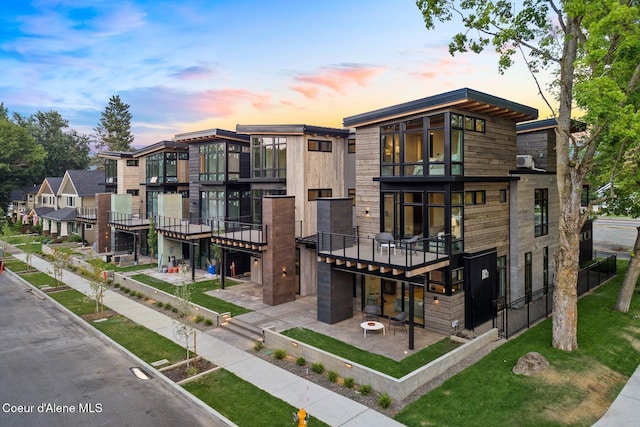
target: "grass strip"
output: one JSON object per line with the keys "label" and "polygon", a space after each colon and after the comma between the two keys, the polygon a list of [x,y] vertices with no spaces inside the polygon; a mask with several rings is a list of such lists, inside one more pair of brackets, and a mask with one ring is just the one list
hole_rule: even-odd
{"label": "grass strip", "polygon": [[40,289],[47,286],[51,287],[64,286],[64,283],[57,281],[52,277],[45,273],[33,270],[35,272],[23,273],[21,275],[22,278]]}
{"label": "grass strip", "polygon": [[[219,313],[231,312],[231,316],[235,316],[251,312],[251,310],[209,295],[206,292],[220,288],[220,283],[218,279],[192,283],[190,286],[191,290],[191,302]],[[154,288],[161,290],[175,296],[176,286],[163,280],[155,278],[145,274],[137,274],[131,277],[131,278]],[[232,286],[238,283],[230,281],[226,281],[226,283],[232,282]]]}
{"label": "grass strip", "polygon": [[400,378],[460,346],[461,343],[445,338],[405,358],[401,361],[397,361],[378,354],[371,353],[336,339],[305,328],[293,328],[282,332],[282,334],[333,354],[347,359],[393,377]]}
{"label": "grass strip", "polygon": [[[548,319],[502,345],[478,362],[446,381],[439,387],[407,406],[396,416],[396,420],[408,426],[434,425],[443,426],[485,426],[489,425],[516,426],[592,425],[609,406],[640,362],[640,354],[637,350],[640,334],[636,319],[640,313],[640,305],[636,296],[628,313],[614,312],[612,307],[617,297],[623,274],[619,273],[614,279],[581,298],[578,303],[578,351],[565,352],[552,348],[552,319]],[[512,369],[520,357],[531,351],[540,352],[552,365],[543,374],[527,377],[514,374]],[[626,262],[618,262],[619,271],[626,270]]]}
{"label": "grass strip", "polygon": [[48,296],[55,300],[77,315],[81,316],[95,312],[95,301],[75,289],[70,289],[68,290],[49,293]]}
{"label": "grass strip", "polygon": [[170,340],[120,315],[116,315],[108,318],[105,322],[92,323],[93,326],[148,363],[163,359],[167,359],[172,364],[184,359],[186,354],[184,348]]}
{"label": "grass strip", "polygon": [[[224,369],[220,369],[184,386],[185,389],[238,425],[243,426],[255,425],[282,426],[290,426],[295,425],[292,420],[293,414],[299,409],[267,393]],[[307,425],[316,426],[329,426],[311,415]]]}
{"label": "grass strip", "polygon": [[[9,269],[10,270],[15,273],[21,273],[29,270],[29,269],[28,265],[24,262],[18,259],[14,258],[6,258],[4,261],[5,268]],[[30,270],[35,270],[32,268],[30,268]]]}

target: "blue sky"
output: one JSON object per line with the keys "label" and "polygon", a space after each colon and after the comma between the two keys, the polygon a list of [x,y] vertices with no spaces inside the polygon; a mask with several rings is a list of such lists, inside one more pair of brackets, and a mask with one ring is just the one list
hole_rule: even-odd
{"label": "blue sky", "polygon": [[539,109],[541,119],[550,116],[529,73],[521,63],[501,75],[497,72],[497,57],[493,54],[449,56],[447,44],[460,27],[439,25],[435,30],[427,31],[414,0],[342,0],[304,1],[204,0],[160,1],[4,0],[0,12],[0,100],[10,111],[28,115],[40,111],[58,110],[79,133],[91,134],[111,96],[117,94],[130,106],[135,147],[173,138],[176,133],[215,128],[234,130],[236,124],[303,123],[313,125],[341,127],[344,117],[466,86]]}

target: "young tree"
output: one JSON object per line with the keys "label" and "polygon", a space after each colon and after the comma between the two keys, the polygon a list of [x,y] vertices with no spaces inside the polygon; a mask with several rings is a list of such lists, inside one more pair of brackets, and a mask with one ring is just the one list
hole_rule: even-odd
{"label": "young tree", "polygon": [[[577,350],[577,278],[579,267],[579,253],[580,231],[589,214],[581,212],[581,199],[584,180],[593,166],[600,135],[607,128],[615,125],[621,111],[628,108],[630,96],[637,92],[640,67],[638,60],[639,18],[636,0],[613,0],[608,2],[579,0],[525,0],[520,4],[482,0],[418,0],[417,4],[422,13],[427,29],[435,29],[434,19],[444,22],[460,16],[466,29],[455,35],[449,46],[450,53],[473,51],[478,54],[491,45],[499,55],[499,68],[501,72],[513,64],[513,57],[517,52],[522,55],[533,76],[543,68],[555,71],[558,79],[553,86],[557,99],[556,108],[551,107],[551,102],[544,97],[557,122],[556,134],[557,178],[561,210],[559,221],[559,247],[555,257],[556,263],[555,288],[553,306],[553,346],[564,351]],[[589,132],[581,138],[571,134],[571,112],[576,106],[587,113],[580,119],[589,125]]]}
{"label": "young tree", "polygon": [[149,229],[147,233],[147,243],[149,251],[151,255],[151,260],[153,261],[155,255],[157,250],[157,231],[156,231],[154,218],[150,218],[150,224]]}
{"label": "young tree", "polygon": [[132,116],[129,110],[129,105],[122,102],[118,94],[109,98],[109,102],[102,114],[99,124],[94,130],[96,134],[95,146],[97,150],[104,151],[132,151],[131,145],[134,141],[134,137],[131,133],[131,120]]}
{"label": "young tree", "polygon": [[87,271],[89,283],[92,292],[92,296],[96,304],[96,313],[101,313],[104,309],[104,296],[106,288],[109,284],[106,279],[105,268],[105,263],[101,258],[94,257],[86,261],[93,267]]}
{"label": "young tree", "polygon": [[197,357],[195,348],[196,330],[194,326],[193,315],[191,308],[191,292],[190,285],[184,281],[182,284],[176,287],[175,293],[177,300],[177,308],[180,319],[174,321],[174,329],[178,339],[182,341],[185,345],[187,362],[186,367],[188,371],[189,368],[190,352],[190,348],[193,347],[194,366],[197,366],[195,361]]}
{"label": "young tree", "polygon": [[68,264],[71,257],[71,255],[69,252],[59,248],[55,248],[52,255],[53,259],[52,264],[54,277],[56,284],[57,288],[62,281],[64,269]]}

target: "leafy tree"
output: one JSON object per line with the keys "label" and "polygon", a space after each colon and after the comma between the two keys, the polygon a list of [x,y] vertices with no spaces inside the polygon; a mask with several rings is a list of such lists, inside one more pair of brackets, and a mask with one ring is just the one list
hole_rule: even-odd
{"label": "leafy tree", "polygon": [[105,263],[101,258],[93,257],[87,261],[91,266],[91,268],[87,270],[87,274],[90,287],[92,292],[92,296],[96,303],[96,313],[101,313],[104,309],[104,295],[109,282],[105,280]]}
{"label": "leafy tree", "polygon": [[29,131],[37,143],[43,147],[47,154],[44,164],[44,169],[39,177],[38,182],[47,176],[62,177],[66,170],[85,170],[89,165],[89,136],[79,135],[74,129],[69,129],[69,122],[62,117],[57,111],[43,112],[39,111],[28,118],[14,112],[14,121]]}
{"label": "leafy tree", "polygon": [[[540,69],[550,69],[556,73],[557,81],[551,86],[556,96],[556,108],[544,97],[557,121],[556,136],[557,163],[556,168],[561,211],[559,221],[559,246],[556,255],[556,279],[553,306],[553,347],[569,352],[577,349],[577,284],[580,231],[589,214],[580,212],[582,189],[585,178],[592,168],[600,141],[599,137],[605,130],[616,126],[622,114],[630,109],[629,97],[637,92],[640,67],[638,48],[640,27],[637,0],[590,1],[586,0],[525,0],[520,4],[504,1],[493,2],[485,0],[418,0],[417,5],[422,13],[427,29],[435,29],[434,20],[449,21],[455,16],[461,18],[465,30],[455,35],[449,46],[450,54],[469,51],[480,53],[491,45],[499,55],[499,72],[503,71],[513,64],[515,54],[521,54],[534,78]],[[589,132],[581,136],[571,135],[571,112],[576,106],[586,112],[582,120],[589,126]]]}
{"label": "leafy tree", "polygon": [[95,146],[97,150],[104,151],[132,151],[131,145],[134,141],[134,137],[131,133],[131,120],[132,116],[129,110],[129,105],[122,102],[118,94],[109,98],[109,102],[102,114],[99,124],[94,130],[96,134]]}
{"label": "leafy tree", "polygon": [[9,205],[11,191],[34,182],[34,178],[41,175],[46,153],[43,147],[35,143],[34,139],[27,130],[16,124],[9,121],[6,115],[6,110],[2,106],[0,113],[0,206],[4,208]]}

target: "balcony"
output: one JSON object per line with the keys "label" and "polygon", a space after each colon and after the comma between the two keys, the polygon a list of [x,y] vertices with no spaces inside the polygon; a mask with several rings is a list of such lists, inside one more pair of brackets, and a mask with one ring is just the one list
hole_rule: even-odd
{"label": "balcony", "polygon": [[77,207],[76,210],[76,222],[88,224],[97,224],[97,208],[93,207]]}
{"label": "balcony", "polygon": [[228,220],[213,220],[212,242],[217,245],[247,250],[253,252],[261,252],[267,250],[267,238],[268,226],[260,224]]}
{"label": "balcony", "polygon": [[149,218],[145,218],[138,214],[125,213],[109,211],[109,215],[108,224],[119,230],[128,231],[147,230],[150,226],[150,222]]}
{"label": "balcony", "polygon": [[388,273],[394,276],[403,275],[408,278],[423,274],[449,265],[449,256],[445,251],[450,236],[427,238],[420,239],[410,245],[406,245],[400,241],[394,241],[381,243],[372,238],[353,235],[319,232],[317,252],[319,261],[357,270],[365,270],[371,272]]}
{"label": "balcony", "polygon": [[212,230],[210,218],[190,218],[192,219],[170,217],[162,216],[158,216],[155,226],[156,230],[164,236],[184,241],[193,240],[197,240],[203,238],[210,238]]}

